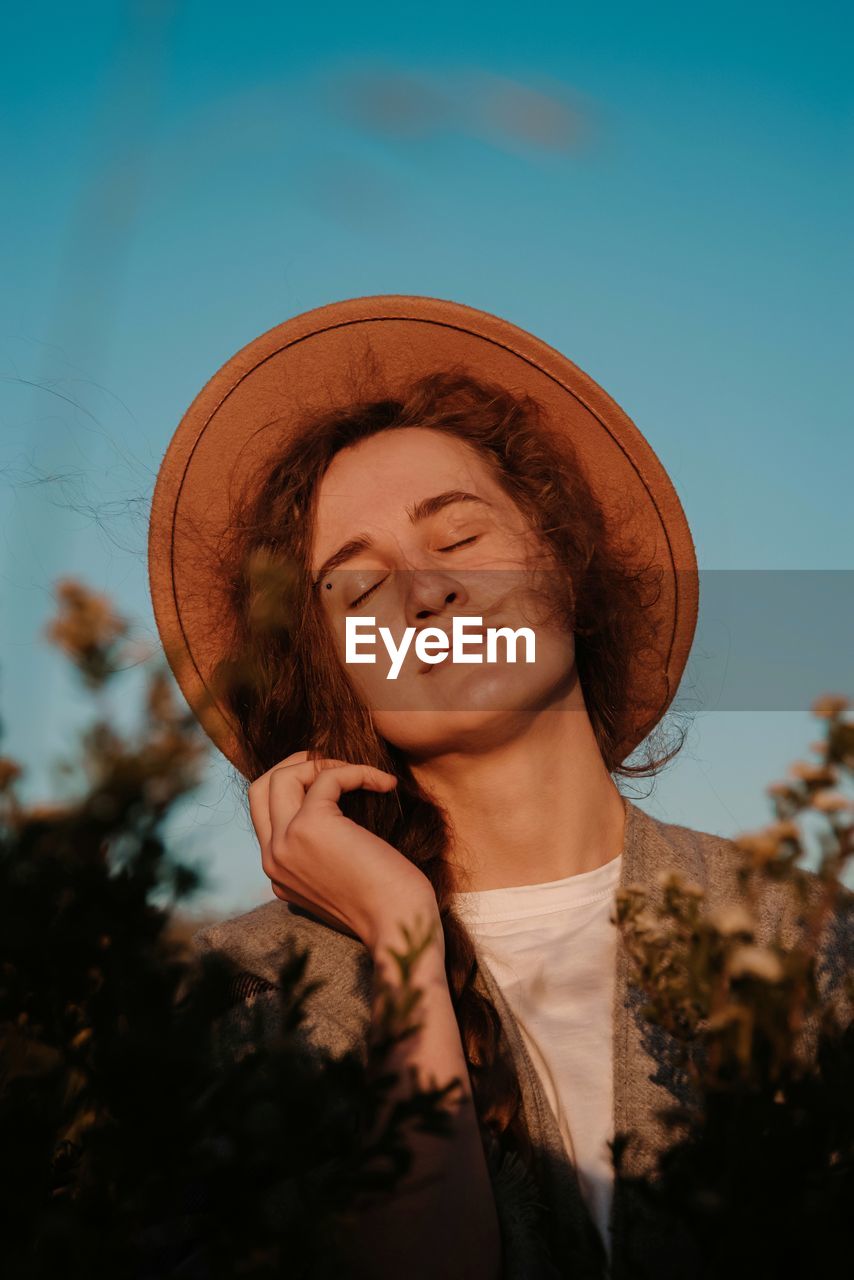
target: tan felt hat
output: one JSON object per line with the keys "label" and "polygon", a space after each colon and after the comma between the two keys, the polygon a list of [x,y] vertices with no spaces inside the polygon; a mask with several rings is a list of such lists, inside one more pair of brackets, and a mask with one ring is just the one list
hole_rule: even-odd
{"label": "tan felt hat", "polygon": [[[568,436],[607,517],[622,520],[629,509],[642,560],[662,570],[661,589],[652,609],[659,639],[656,669],[640,668],[632,687],[646,713],[635,710],[626,722],[620,758],[624,760],[665,713],[678,688],[696,627],[699,583],[693,540],[679,498],[657,455],[627,415],[595,381],[554,348],[503,319],[459,303],[422,296],[379,295],[343,300],[299,314],[257,337],[226,362],[203,387],[179,423],[159,469],[152,501],[149,531],[149,578],[155,617],[167,659],[185,697],[215,745],[244,773],[238,729],[212,694],[212,675],[229,639],[215,558],[203,549],[217,547],[248,477],[265,453],[280,447],[290,419],[296,430],[308,414],[346,405],[358,378],[360,390],[383,398],[412,378],[453,364],[538,400],[550,429]],[[372,356],[371,386],[365,387],[365,356]]]}

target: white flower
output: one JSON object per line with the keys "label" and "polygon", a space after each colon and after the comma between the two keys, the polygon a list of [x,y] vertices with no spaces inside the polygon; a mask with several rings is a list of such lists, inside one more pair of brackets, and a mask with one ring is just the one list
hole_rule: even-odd
{"label": "white flower", "polygon": [[702,886],[695,882],[691,881],[684,881],[681,886],[682,893],[686,896],[701,899],[705,897],[705,891]]}
{"label": "white flower", "polygon": [[709,914],[708,919],[709,924],[722,936],[727,937],[739,934],[745,934],[753,936],[755,929],[755,923],[750,913],[742,903],[733,903],[722,907]]}
{"label": "white flower", "polygon": [[813,702],[810,709],[812,714],[818,718],[832,718],[846,709],[849,704],[849,699],[843,695],[822,695]]}
{"label": "white flower", "polygon": [[836,812],[854,809],[854,803],[839,792],[835,792],[829,789],[824,789],[813,794],[811,802],[813,808],[826,812]]}
{"label": "white flower", "polygon": [[664,890],[672,889],[685,896],[700,898],[704,896],[704,890],[698,883],[684,879],[682,873],[676,870],[666,869],[657,873],[656,880],[658,886]]}
{"label": "white flower", "polygon": [[816,784],[836,781],[836,772],[831,765],[823,764],[817,764],[812,762],[796,761],[791,765],[789,770],[790,776],[809,783]]}
{"label": "white flower", "polygon": [[784,972],[782,963],[778,955],[768,948],[752,945],[738,947],[731,956],[729,965],[731,977],[749,976],[771,983],[781,981]]}

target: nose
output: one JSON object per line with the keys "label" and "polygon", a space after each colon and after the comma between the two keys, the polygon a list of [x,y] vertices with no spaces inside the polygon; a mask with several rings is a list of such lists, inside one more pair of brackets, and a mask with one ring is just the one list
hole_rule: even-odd
{"label": "nose", "polygon": [[463,583],[452,574],[438,570],[411,570],[406,603],[407,625],[424,624],[428,619],[452,614],[468,602],[468,594]]}

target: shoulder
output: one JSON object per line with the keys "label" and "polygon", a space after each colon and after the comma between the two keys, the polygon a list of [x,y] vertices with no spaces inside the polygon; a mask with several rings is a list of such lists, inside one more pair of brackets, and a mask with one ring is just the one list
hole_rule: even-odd
{"label": "shoulder", "polygon": [[[703,890],[705,901],[712,910],[747,901],[747,893],[741,873],[748,857],[734,839],[656,818],[631,803],[634,843],[641,849],[635,860],[642,872],[637,877],[655,893],[661,893],[661,885],[668,872],[676,871]],[[803,937],[804,923],[826,893],[826,882],[814,872],[799,869],[795,876],[765,880],[753,906],[760,940],[765,944],[773,940],[784,946],[795,946]],[[817,949],[830,988],[839,984],[854,962],[854,892],[841,885],[822,928]]]}
{"label": "shoulder", "polygon": [[236,1041],[248,1035],[248,1024],[260,1022],[253,1011],[257,1009],[265,1032],[274,1033],[280,1025],[282,971],[298,952],[306,954],[306,964],[300,985],[309,984],[304,1007],[305,1017],[299,1034],[315,1048],[336,1055],[364,1045],[369,1024],[373,966],[369,952],[360,941],[277,899],[241,914],[197,930],[191,939],[197,956],[215,952],[229,958],[237,969],[233,989],[233,1007],[221,1023],[227,1037]]}
{"label": "shoulder", "polygon": [[339,932],[302,910],[278,900],[272,900],[243,913],[209,925],[195,932],[192,941],[199,952],[214,950],[224,953],[248,971],[274,982],[278,981],[282,965],[294,946],[310,949],[313,967],[335,973],[341,966],[354,965],[366,950],[361,942],[349,935]]}
{"label": "shoulder", "polygon": [[730,838],[656,817],[626,799],[626,878],[643,884],[652,891],[657,891],[668,874],[673,872],[702,889],[707,901],[713,905],[733,900],[741,894],[738,872],[744,858],[737,844]]}

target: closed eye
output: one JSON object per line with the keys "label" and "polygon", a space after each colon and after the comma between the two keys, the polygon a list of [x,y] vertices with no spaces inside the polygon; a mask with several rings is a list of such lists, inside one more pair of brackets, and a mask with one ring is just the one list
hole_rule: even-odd
{"label": "closed eye", "polygon": [[[374,594],[374,592],[378,586],[382,586],[385,580],[383,576],[378,582],[368,588],[350,604],[348,604],[348,608],[352,609],[356,609]],[[468,543],[473,543],[480,538],[480,534],[472,534],[467,538],[463,538],[457,543],[452,543],[447,547],[439,547],[440,552],[454,552],[459,547],[464,547]]]}
{"label": "closed eye", "polygon": [[437,548],[441,552],[445,552],[450,551],[471,543],[475,541],[480,535],[472,535],[460,541],[445,547]]}
{"label": "closed eye", "polygon": [[354,608],[359,606],[365,602],[378,588],[386,579],[382,579],[369,588],[348,606],[350,608]]}

